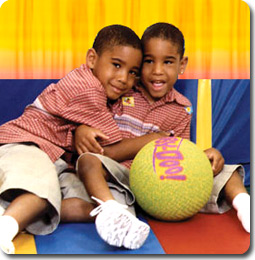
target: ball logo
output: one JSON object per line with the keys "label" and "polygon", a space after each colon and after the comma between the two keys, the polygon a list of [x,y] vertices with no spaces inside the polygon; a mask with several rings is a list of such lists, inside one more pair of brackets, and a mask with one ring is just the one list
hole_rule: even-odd
{"label": "ball logo", "polygon": [[177,180],[182,181],[186,180],[186,175],[182,174],[183,170],[183,167],[181,166],[181,162],[184,158],[179,148],[181,144],[183,139],[174,137],[165,137],[167,138],[162,138],[155,141],[155,146],[153,154],[153,166],[155,174],[157,174],[161,180]]}

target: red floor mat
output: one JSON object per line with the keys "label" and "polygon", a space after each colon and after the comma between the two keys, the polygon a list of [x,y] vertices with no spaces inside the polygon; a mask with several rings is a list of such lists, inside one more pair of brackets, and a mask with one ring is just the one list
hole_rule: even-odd
{"label": "red floor mat", "polygon": [[154,220],[149,218],[148,221],[151,227],[166,253],[169,254],[243,254],[249,249],[250,241],[250,234],[244,231],[238,219],[234,210],[232,210],[222,215],[214,214],[202,214],[200,213],[188,220],[180,222],[165,222]]}

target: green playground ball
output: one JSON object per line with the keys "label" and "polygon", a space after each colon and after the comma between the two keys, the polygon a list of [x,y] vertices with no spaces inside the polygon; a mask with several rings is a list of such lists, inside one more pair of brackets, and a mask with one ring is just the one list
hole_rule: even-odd
{"label": "green playground ball", "polygon": [[213,183],[213,174],[210,162],[204,152],[194,143],[185,139],[174,137],[164,137],[153,141],[144,146],[138,153],[134,159],[130,171],[130,186],[136,198],[137,203],[143,210],[156,219],[170,221],[180,221],[191,217],[197,213],[207,202],[211,194]]}

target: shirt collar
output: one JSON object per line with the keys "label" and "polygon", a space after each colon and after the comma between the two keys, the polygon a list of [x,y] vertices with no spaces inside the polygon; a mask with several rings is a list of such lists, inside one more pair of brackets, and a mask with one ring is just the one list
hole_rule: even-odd
{"label": "shirt collar", "polygon": [[[173,88],[173,89],[169,91],[166,95],[159,100],[155,102],[155,104],[162,103],[170,103],[175,102],[181,105],[186,106],[191,106],[191,104],[189,100],[184,96],[178,92],[178,91]],[[134,90],[137,91],[141,92],[144,98],[147,99],[146,95],[144,93],[143,87],[140,85],[138,85],[134,87]]]}

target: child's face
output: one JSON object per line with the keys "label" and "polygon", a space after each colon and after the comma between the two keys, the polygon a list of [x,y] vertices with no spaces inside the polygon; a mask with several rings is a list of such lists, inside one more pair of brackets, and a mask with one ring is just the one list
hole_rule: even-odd
{"label": "child's face", "polygon": [[127,92],[136,84],[139,73],[142,60],[142,53],[141,51],[130,46],[116,46],[111,49],[105,50],[99,57],[93,48],[89,50],[87,56],[87,65],[92,69],[93,73],[99,80],[105,88],[107,97],[112,100],[115,100]]}
{"label": "child's face", "polygon": [[184,73],[187,63],[187,57],[180,58],[180,54],[178,51],[178,45],[174,44],[167,40],[163,40],[159,38],[152,38],[145,44],[144,49],[144,55],[142,68],[141,75],[141,80],[148,93],[147,94],[149,99],[153,102],[161,98],[169,92],[173,87],[178,78],[178,74]]}

